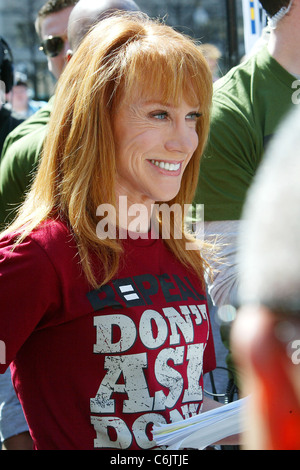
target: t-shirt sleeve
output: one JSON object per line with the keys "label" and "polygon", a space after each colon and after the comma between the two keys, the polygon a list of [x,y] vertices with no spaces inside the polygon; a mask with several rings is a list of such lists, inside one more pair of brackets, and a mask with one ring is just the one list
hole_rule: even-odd
{"label": "t-shirt sleeve", "polygon": [[18,352],[29,336],[38,328],[42,319],[58,309],[61,302],[58,277],[52,264],[45,251],[40,247],[38,243],[30,238],[27,238],[12,251],[14,241],[5,237],[0,240],[0,342],[1,346],[0,373],[4,373],[6,369],[15,358]]}

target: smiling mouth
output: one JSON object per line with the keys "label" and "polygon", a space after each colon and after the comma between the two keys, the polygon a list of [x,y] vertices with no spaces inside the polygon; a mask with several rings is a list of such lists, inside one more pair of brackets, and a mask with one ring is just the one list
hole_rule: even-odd
{"label": "smiling mouth", "polygon": [[181,167],[181,163],[173,163],[161,161],[153,160],[151,160],[151,163],[156,166],[164,170],[172,172],[177,172]]}

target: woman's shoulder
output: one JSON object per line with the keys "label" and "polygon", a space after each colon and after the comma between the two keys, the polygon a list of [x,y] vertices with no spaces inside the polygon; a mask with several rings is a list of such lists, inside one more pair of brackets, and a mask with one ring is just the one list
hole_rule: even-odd
{"label": "woman's shoulder", "polygon": [[43,222],[35,229],[31,232],[30,237],[37,242],[44,244],[48,244],[62,242],[64,243],[67,239],[73,238],[71,232],[71,231],[66,222],[61,219],[57,218],[52,218]]}
{"label": "woman's shoulder", "polygon": [[48,256],[51,260],[55,260],[56,263],[63,263],[76,255],[77,251],[77,247],[73,233],[65,222],[60,219],[50,219],[40,224],[29,236],[30,239],[42,249]]}
{"label": "woman's shoulder", "polygon": [[76,245],[74,238],[66,223],[59,219],[51,219],[41,223],[41,224],[27,235],[22,241],[18,241],[18,238],[23,235],[21,230],[6,233],[0,240],[0,249],[3,248],[9,249],[14,247],[14,251],[21,253],[25,252],[35,254],[43,252],[52,260],[54,259],[63,261],[65,258],[70,256],[69,251],[72,257],[77,252]]}

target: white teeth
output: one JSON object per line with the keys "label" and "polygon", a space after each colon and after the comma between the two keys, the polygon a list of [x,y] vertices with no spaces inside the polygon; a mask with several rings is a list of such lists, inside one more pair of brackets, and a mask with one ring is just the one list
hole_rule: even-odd
{"label": "white teeth", "polygon": [[151,163],[159,167],[168,171],[178,171],[180,168],[180,163],[177,164],[165,162],[161,161],[151,160]]}

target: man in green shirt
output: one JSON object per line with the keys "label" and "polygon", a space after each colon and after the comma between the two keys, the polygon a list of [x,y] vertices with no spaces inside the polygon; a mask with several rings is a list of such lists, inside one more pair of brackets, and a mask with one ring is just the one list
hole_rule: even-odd
{"label": "man in green shirt", "polygon": [[[32,179],[45,134],[45,127],[49,120],[52,107],[52,98],[47,104],[8,135],[4,143],[0,161],[0,230],[14,218],[16,210],[23,200],[25,191]],[[35,27],[48,61],[49,70],[58,80],[67,62],[67,51],[70,47],[67,36],[67,31],[69,16],[78,0],[48,0],[38,12]],[[55,40],[56,49],[53,51],[53,40]]]}

